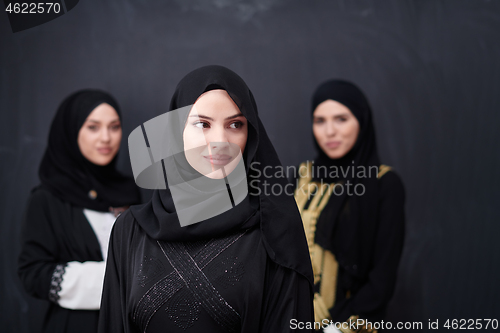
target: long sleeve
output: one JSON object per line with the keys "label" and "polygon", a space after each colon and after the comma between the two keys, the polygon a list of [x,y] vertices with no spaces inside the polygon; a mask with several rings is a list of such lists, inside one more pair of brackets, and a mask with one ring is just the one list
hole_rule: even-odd
{"label": "long sleeve", "polygon": [[[60,285],[60,289],[57,302],[62,307],[74,310],[78,309],[85,310],[99,310],[102,293],[103,282],[106,264],[105,261],[86,261],[84,262],[72,261],[67,263]],[[100,212],[84,209],[83,213],[90,224],[99,242],[103,258],[106,259],[108,245],[111,229],[116,219],[112,213],[106,212]]]}
{"label": "long sleeve", "polygon": [[102,289],[106,262],[95,262],[87,261],[83,263],[77,262],[69,262],[66,267],[60,285],[61,289],[58,293],[59,298],[57,302],[62,307],[70,309],[97,310],[100,308],[100,302],[102,294]]}
{"label": "long sleeve", "polygon": [[135,332],[131,326],[127,317],[127,297],[126,276],[123,264],[128,252],[127,245],[129,237],[123,224],[132,217],[126,218],[130,214],[124,213],[116,221],[111,232],[109,243],[106,268],[102,295],[98,329],[98,333],[130,333]]}
{"label": "long sleeve", "polygon": [[82,210],[60,200],[44,189],[35,189],[29,199],[22,229],[22,248],[19,258],[18,274],[27,292],[34,297],[50,301],[68,309],[77,310],[98,310],[100,301],[105,264],[102,260],[102,256],[98,241],[88,222],[83,214]]}
{"label": "long sleeve", "polygon": [[296,272],[278,265],[269,260],[267,272],[264,303],[262,315],[264,318],[259,332],[312,332],[312,330],[306,329],[301,329],[301,323],[314,323],[313,304],[313,297],[312,288],[308,280],[304,277]]}
{"label": "long sleeve", "polygon": [[[49,300],[49,291],[56,266],[62,271],[64,267],[65,262],[58,262],[57,257],[59,247],[56,235],[51,220],[50,212],[49,208],[50,204],[49,199],[45,193],[41,191],[35,191],[30,197],[24,218],[21,237],[22,237],[22,248],[19,259],[18,273],[26,291],[31,295],[40,299]],[[53,285],[58,282],[55,280]]]}
{"label": "long sleeve", "polygon": [[402,251],[404,239],[404,222],[405,218],[404,209],[405,194],[403,185],[398,175],[393,172],[389,172],[380,179],[380,199],[379,222],[375,243],[373,264],[368,276],[368,280],[357,293],[345,301],[347,303],[342,312],[338,317],[346,319],[352,315],[358,315],[363,318],[374,319],[381,319],[378,317],[384,314],[385,308],[392,296],[395,287],[398,267]]}

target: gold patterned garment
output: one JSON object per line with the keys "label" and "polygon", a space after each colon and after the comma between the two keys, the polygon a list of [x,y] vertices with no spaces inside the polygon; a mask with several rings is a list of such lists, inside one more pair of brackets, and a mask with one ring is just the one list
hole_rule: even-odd
{"label": "gold patterned garment", "polygon": [[[333,253],[323,248],[314,242],[317,221],[322,211],[330,199],[334,188],[335,183],[321,183],[316,181],[312,181],[312,163],[309,162],[300,164],[299,171],[299,182],[295,194],[295,198],[301,215],[309,249],[314,276],[314,284],[319,286],[319,291],[314,294],[314,303],[315,321],[320,322],[325,319],[331,320],[329,309],[333,307],[335,303],[337,287],[338,267],[338,263]],[[392,168],[382,164],[379,169],[378,178],[382,176]],[[348,291],[346,298],[350,296]]]}

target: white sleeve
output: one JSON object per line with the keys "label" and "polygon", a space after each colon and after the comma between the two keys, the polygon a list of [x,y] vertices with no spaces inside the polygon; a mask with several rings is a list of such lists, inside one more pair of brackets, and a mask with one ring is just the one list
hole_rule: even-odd
{"label": "white sleeve", "polygon": [[104,261],[106,261],[110,234],[116,218],[112,213],[106,212],[101,212],[85,209],[83,211],[94,232],[95,233],[100,245],[102,254]]}
{"label": "white sleeve", "polygon": [[343,333],[333,325],[331,324],[329,325],[325,328],[324,328],[323,332],[326,333]]}
{"label": "white sleeve", "polygon": [[59,298],[58,303],[61,307],[76,310],[76,309],[85,310],[98,310],[100,306],[101,297],[106,264],[104,261],[100,262],[86,261],[88,262],[69,262],[66,267],[64,275],[62,276],[61,289],[58,293]]}

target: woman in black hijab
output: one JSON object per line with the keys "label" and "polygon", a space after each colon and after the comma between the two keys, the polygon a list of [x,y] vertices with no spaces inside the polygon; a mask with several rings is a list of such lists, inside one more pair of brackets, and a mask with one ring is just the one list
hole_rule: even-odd
{"label": "woman in black hijab", "polygon": [[97,90],[81,90],[67,97],[60,106],[53,120],[49,136],[48,145],[39,169],[41,184],[32,190],[25,215],[22,236],[23,245],[19,260],[18,273],[27,292],[37,298],[50,301],[43,328],[43,332],[95,332],[97,328],[98,311],[100,302],[109,234],[117,214],[140,201],[138,189],[133,180],[120,174],[115,168],[116,158],[122,135],[120,110],[114,98],[107,93]]}
{"label": "woman in black hijab", "polygon": [[331,319],[335,322],[343,322],[352,316],[377,321],[383,319],[387,305],[394,291],[398,264],[402,250],[404,234],[404,188],[399,176],[387,166],[380,164],[377,152],[375,134],[369,103],[360,89],[351,83],[339,80],[331,80],[320,85],[313,96],[312,104],[313,130],[318,156],[314,161],[301,164],[295,197],[301,212],[310,250],[314,273],[315,293],[314,305],[316,320]]}
{"label": "woman in black hijab", "polygon": [[[151,157],[152,168],[158,165],[157,179],[156,189],[149,204],[133,207],[118,219],[111,236],[98,332],[245,332],[249,333],[303,331],[295,328],[313,320],[312,293],[312,275],[305,236],[296,205],[291,197],[266,195],[261,191],[264,181],[276,186],[287,186],[286,179],[263,179],[262,167],[280,167],[280,162],[259,118],[255,101],[249,88],[237,74],[222,66],[206,66],[193,71],[181,80],[171,100],[170,111],[147,122],[129,137],[132,163],[137,183],[148,183],[136,171],[146,167],[144,163],[134,160],[135,147],[143,146],[146,162]],[[252,181],[254,191],[249,193],[248,186]]]}

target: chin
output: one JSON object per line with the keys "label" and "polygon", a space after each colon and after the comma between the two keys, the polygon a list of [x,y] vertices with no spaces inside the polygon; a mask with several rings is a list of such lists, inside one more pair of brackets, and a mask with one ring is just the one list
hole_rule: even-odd
{"label": "chin", "polygon": [[105,166],[109,164],[114,159],[112,158],[97,158],[93,160],[89,160],[94,164],[100,166]]}
{"label": "chin", "polygon": [[222,179],[225,177],[220,169],[206,175],[207,178],[214,179]]}
{"label": "chin", "polygon": [[326,153],[327,156],[331,159],[339,159],[346,155],[346,153],[341,152],[337,152],[333,153],[334,152],[330,153]]}

